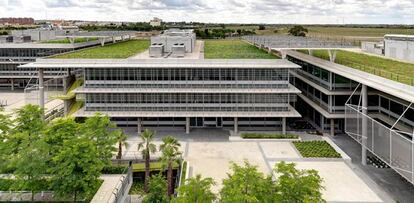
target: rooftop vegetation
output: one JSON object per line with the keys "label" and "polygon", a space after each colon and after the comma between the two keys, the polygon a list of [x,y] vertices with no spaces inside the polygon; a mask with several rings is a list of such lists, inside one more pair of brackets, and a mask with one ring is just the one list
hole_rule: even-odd
{"label": "rooftop vegetation", "polygon": [[242,133],[241,136],[242,138],[247,139],[298,139],[298,135],[292,134],[282,134],[260,133]]}
{"label": "rooftop vegetation", "polygon": [[[68,44],[70,43],[69,39],[65,38],[63,39],[59,39],[44,41],[42,43],[59,44]],[[74,43],[82,43],[90,41],[94,41],[98,39],[99,38],[75,38]]]}
{"label": "rooftop vegetation", "polygon": [[[364,71],[373,74],[392,80],[410,85],[414,85],[414,64],[406,63],[390,59],[368,55],[366,54],[347,51],[339,50],[336,57],[336,63]],[[322,59],[329,60],[329,53],[325,50],[313,50],[313,56],[317,57]],[[306,53],[308,51],[300,51]]]}
{"label": "rooftop vegetation", "polygon": [[261,50],[256,47],[245,42],[240,40],[205,40],[204,55],[206,59],[274,59],[279,58],[273,54],[269,54],[265,51]]}
{"label": "rooftop vegetation", "polygon": [[100,59],[111,58],[118,59],[127,58],[144,51],[149,48],[149,40],[131,40],[112,44],[108,44],[102,47],[100,46],[82,50],[70,53],[58,55],[51,58],[66,59]]}

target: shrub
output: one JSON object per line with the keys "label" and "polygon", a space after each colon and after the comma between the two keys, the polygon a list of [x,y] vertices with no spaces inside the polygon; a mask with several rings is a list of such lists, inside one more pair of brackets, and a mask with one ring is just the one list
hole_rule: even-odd
{"label": "shrub", "polygon": [[298,137],[298,135],[292,134],[274,134],[256,133],[242,133],[241,136],[242,138],[247,139],[297,139]]}
{"label": "shrub", "polygon": [[330,144],[325,141],[295,141],[293,143],[303,157],[308,157],[327,158],[341,158],[341,156]]}
{"label": "shrub", "polygon": [[101,174],[124,174],[126,171],[127,165],[121,165],[115,166],[117,165],[112,165],[110,166],[105,166],[101,172],[103,173]]}

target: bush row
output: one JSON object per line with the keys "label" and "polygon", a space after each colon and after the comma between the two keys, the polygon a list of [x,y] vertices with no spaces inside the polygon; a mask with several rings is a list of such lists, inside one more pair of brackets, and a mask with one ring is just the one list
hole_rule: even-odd
{"label": "bush row", "polygon": [[242,133],[241,136],[242,138],[247,139],[297,139],[298,137],[298,135],[292,134],[275,134],[257,133]]}
{"label": "bush row", "polygon": [[341,156],[330,144],[325,141],[295,141],[293,143],[303,157],[307,157],[312,158],[312,157],[319,158],[341,158]]}

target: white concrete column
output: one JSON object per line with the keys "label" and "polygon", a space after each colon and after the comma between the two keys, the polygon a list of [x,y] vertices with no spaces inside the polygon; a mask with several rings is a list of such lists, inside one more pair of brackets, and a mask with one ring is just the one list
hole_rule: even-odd
{"label": "white concrete column", "polygon": [[186,117],[186,134],[189,134],[190,132],[190,118],[188,117]]}
{"label": "white concrete column", "polygon": [[137,128],[138,136],[142,131],[142,122],[141,118],[137,118]]}
{"label": "white concrete column", "polygon": [[286,117],[283,117],[282,120],[282,134],[284,134],[285,136],[286,132]]}
{"label": "white concrete column", "polygon": [[[68,92],[67,93],[68,89],[68,83],[69,77],[66,77],[62,78],[63,82],[62,80],[63,84],[63,90],[64,94],[67,94]],[[69,101],[67,100],[62,101],[64,102],[64,115],[67,116],[69,111]]]}
{"label": "white concrete column", "polygon": [[272,52],[272,50],[269,46],[268,48],[268,54],[271,54]]}
{"label": "white concrete column", "polygon": [[337,51],[335,50],[330,50],[329,48],[328,52],[330,60],[330,62],[335,62]]}
{"label": "white concrete column", "polygon": [[312,49],[308,49],[308,54],[311,56],[313,56],[313,50]]}
{"label": "white concrete column", "polygon": [[104,46],[105,44],[105,38],[99,38],[99,40],[101,44],[101,46]]}
{"label": "white concrete column", "polygon": [[38,74],[39,80],[38,79],[39,85],[38,83],[39,89],[39,104],[40,108],[44,109],[45,107],[45,102],[44,97],[45,99],[44,90],[44,72],[43,68],[39,68],[38,70]]}
{"label": "white concrete column", "polygon": [[237,134],[238,132],[238,119],[236,116],[234,119],[234,133]]}
{"label": "white concrete column", "polygon": [[14,91],[14,78],[11,78],[11,91]]}
{"label": "white concrete column", "polygon": [[334,119],[330,119],[330,126],[331,136],[334,136],[335,134],[335,124]]}
{"label": "white concrete column", "polygon": [[112,42],[115,43],[116,42],[116,38],[114,37],[112,37]]}
{"label": "white concrete column", "polygon": [[280,50],[280,52],[282,59],[286,59],[287,55],[286,50]]}
{"label": "white concrete column", "polygon": [[361,148],[362,146],[362,151],[361,155],[362,165],[366,165],[367,159],[367,151],[366,144],[367,146],[368,124],[368,120],[367,116],[368,112],[368,89],[366,85],[362,85],[361,95],[362,99],[362,115],[363,113],[362,120],[362,137],[361,142],[362,140]]}

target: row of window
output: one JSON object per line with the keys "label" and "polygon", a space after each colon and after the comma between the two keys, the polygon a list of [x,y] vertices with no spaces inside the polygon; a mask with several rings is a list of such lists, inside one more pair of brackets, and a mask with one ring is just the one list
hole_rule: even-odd
{"label": "row of window", "polygon": [[274,80],[283,81],[288,81],[288,69],[239,69],[235,68],[231,69],[197,68],[190,69],[182,68],[116,68],[112,69],[85,69],[85,77],[86,81],[91,80],[121,80],[125,81],[129,80],[134,81],[140,80],[151,81],[184,81],[188,80],[197,81],[206,81],[210,80],[215,81],[225,81],[248,80],[254,81],[265,80],[270,81]]}

